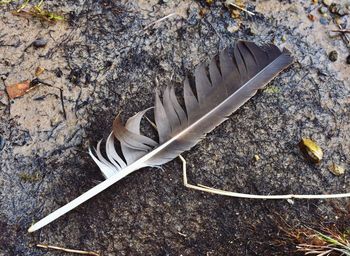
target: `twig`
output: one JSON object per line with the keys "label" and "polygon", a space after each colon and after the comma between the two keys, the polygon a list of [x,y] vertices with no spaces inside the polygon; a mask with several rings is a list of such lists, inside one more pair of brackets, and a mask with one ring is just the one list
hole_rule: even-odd
{"label": "twig", "polygon": [[234,3],[231,2],[226,4],[235,8],[245,12],[252,16],[256,15],[252,12],[247,10],[248,9],[243,8],[238,5]]}
{"label": "twig", "polygon": [[[347,35],[346,33],[342,33],[342,37],[345,42],[347,47],[349,47],[350,45],[350,40]],[[342,30],[343,30],[343,28],[339,23],[338,25],[339,29]]]}
{"label": "twig", "polygon": [[221,195],[235,197],[239,198],[258,199],[268,199],[272,200],[281,199],[320,199],[339,198],[350,197],[350,193],[336,194],[313,195],[307,195],[303,194],[299,195],[290,194],[284,195],[264,195],[248,194],[236,192],[227,191],[206,186],[200,184],[194,185],[188,183],[186,163],[186,161],[180,154],[179,157],[183,164],[183,182],[186,187],[205,192]]}
{"label": "twig", "polygon": [[337,32],[346,33],[350,33],[350,29],[338,29],[336,30],[332,30],[332,32]]}
{"label": "twig", "polygon": [[71,249],[55,246],[41,244],[37,244],[37,247],[41,248],[50,249],[58,250],[66,252],[80,254],[87,255],[100,256],[100,254],[96,252],[91,251],[87,251]]}
{"label": "twig", "polygon": [[60,91],[60,98],[62,109],[63,116],[66,121],[67,118],[64,104],[63,95],[63,91],[60,87],[59,89]]}
{"label": "twig", "polygon": [[173,16],[177,14],[176,13],[172,13],[168,15],[153,22],[152,22],[144,27],[143,30],[145,30],[154,25],[160,22]]}
{"label": "twig", "polygon": [[217,189],[199,184],[197,185],[201,188],[203,188],[200,190],[207,192],[216,194],[229,196],[236,197],[254,199],[324,199],[337,198],[341,198],[350,197],[350,193],[335,194],[313,195],[302,194],[298,195],[291,194],[283,195],[262,195],[246,194],[228,191]]}

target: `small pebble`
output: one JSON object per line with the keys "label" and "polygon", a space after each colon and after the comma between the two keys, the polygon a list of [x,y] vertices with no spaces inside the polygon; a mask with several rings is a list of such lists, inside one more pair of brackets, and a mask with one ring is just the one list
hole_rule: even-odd
{"label": "small pebble", "polygon": [[348,55],[346,59],[346,63],[349,64],[350,64],[350,55]]}
{"label": "small pebble", "polygon": [[228,31],[231,33],[233,33],[239,30],[240,27],[236,25],[231,25],[233,26],[228,26],[227,28],[227,32]]}
{"label": "small pebble", "polygon": [[307,17],[308,17],[310,21],[314,22],[316,19],[316,17],[314,15],[310,14],[308,14]]}
{"label": "small pebble", "polygon": [[323,0],[323,4],[327,6],[328,6],[332,4],[332,1],[330,0]]}
{"label": "small pebble", "polygon": [[37,48],[44,47],[46,46],[48,41],[47,40],[42,38],[40,38],[36,39],[35,41],[33,41],[32,45]]}
{"label": "small pebble", "polygon": [[201,8],[199,12],[199,15],[203,17],[204,16],[208,13],[208,9],[204,8]]}
{"label": "small pebble", "polygon": [[338,14],[341,16],[344,16],[349,14],[349,10],[344,7],[338,10]]}
{"label": "small pebble", "polygon": [[322,25],[328,25],[329,23],[329,21],[323,17],[321,17],[320,20],[319,20]]}
{"label": "small pebble", "polygon": [[294,200],[290,199],[287,199],[287,201],[290,205],[294,205]]}
{"label": "small pebble", "polygon": [[4,147],[5,143],[5,139],[0,135],[0,152]]}
{"label": "small pebble", "polygon": [[322,15],[323,14],[327,13],[328,11],[327,7],[323,7],[325,6],[321,7],[320,6],[319,11]]}
{"label": "small pebble", "polygon": [[286,35],[282,35],[281,40],[282,42],[286,42],[287,40],[287,36]]}
{"label": "small pebble", "polygon": [[330,55],[328,56],[330,61],[334,62],[337,61],[338,57],[338,55],[337,51],[332,51],[328,54]]}

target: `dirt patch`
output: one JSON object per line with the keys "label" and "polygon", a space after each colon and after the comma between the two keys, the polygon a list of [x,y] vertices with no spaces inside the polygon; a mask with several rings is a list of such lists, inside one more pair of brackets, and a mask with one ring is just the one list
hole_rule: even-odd
{"label": "dirt patch", "polygon": [[[153,104],[153,94],[156,88],[172,83],[180,90],[184,76],[192,72],[195,65],[215,55],[218,51],[240,39],[274,43],[287,46],[296,58],[295,64],[269,84],[269,90],[263,90],[189,152],[185,153],[190,169],[190,181],[229,190],[251,193],[270,194],[295,193],[332,193],[349,191],[348,172],[337,178],[328,171],[328,167],[333,161],[349,169],[350,139],[349,90],[349,68],[344,61],[347,51],[341,40],[328,38],[327,33],[334,25],[321,26],[305,19],[310,7],[302,1],[291,4],[281,1],[271,11],[271,1],[250,3],[247,8],[257,14],[253,18],[243,14],[240,21],[232,19],[228,10],[220,1],[208,6],[204,3],[159,3],[155,1],[123,2],[105,1],[68,2],[63,6],[46,0],[47,7],[66,13],[67,21],[53,26],[34,20],[15,17],[9,13],[10,7],[1,7],[0,71],[2,79],[0,90],[4,91],[5,86],[26,79],[33,79],[36,66],[42,66],[47,70],[38,78],[58,88],[42,85],[20,98],[10,101],[4,93],[0,94],[0,134],[6,143],[0,153],[0,191],[1,215],[0,229],[5,236],[0,239],[0,250],[3,255],[61,255],[35,248],[34,244],[43,243],[99,251],[104,255],[228,255],[295,255],[293,246],[277,244],[281,236],[276,221],[278,215],[292,225],[319,221],[326,224],[337,220],[332,201],[271,201],[239,200],[192,191],[183,187],[180,162],[176,160],[164,165],[163,170],[148,168],[138,171],[75,210],[38,232],[29,235],[26,231],[29,225],[86,191],[103,179],[97,167],[87,155],[87,146],[109,135],[114,115],[120,111],[126,117]],[[302,136],[312,137],[325,151],[324,161],[319,165],[310,164],[303,158],[297,145]],[[49,40],[46,47],[36,49],[29,45],[39,36]],[[327,57],[329,49],[337,49],[340,59],[332,64]],[[173,12],[179,13],[145,30],[145,26]],[[62,88],[66,118],[62,111],[60,92]],[[207,15],[199,15],[202,8],[208,9]],[[339,205],[345,205],[348,200],[339,200]],[[257,153],[260,157],[259,162],[253,159]],[[232,32],[232,28],[238,26],[239,30]]]}

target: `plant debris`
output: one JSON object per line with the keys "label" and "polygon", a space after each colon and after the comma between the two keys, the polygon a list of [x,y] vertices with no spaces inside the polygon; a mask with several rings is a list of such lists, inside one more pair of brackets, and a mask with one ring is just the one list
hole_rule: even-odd
{"label": "plant debris", "polygon": [[329,167],[329,171],[333,173],[334,175],[339,176],[344,174],[345,172],[345,168],[341,166],[334,163],[332,163]]}
{"label": "plant debris", "polygon": [[6,89],[8,95],[10,99],[14,99],[22,96],[30,90],[30,81],[28,80],[24,80],[26,81],[19,82],[19,83],[7,86]]}
{"label": "plant debris", "polygon": [[18,175],[20,179],[24,182],[31,183],[35,183],[41,180],[42,178],[41,174],[39,172],[35,172],[34,174],[25,173],[21,173]]}
{"label": "plant debris", "polygon": [[11,13],[14,15],[27,17],[28,16],[29,16],[38,18],[43,21],[47,21],[50,23],[54,24],[59,21],[63,21],[64,17],[60,14],[43,9],[44,0],[40,0],[39,4],[33,5],[29,5],[30,0],[25,0],[23,4],[21,4],[19,8]]}
{"label": "plant debris", "polygon": [[280,88],[275,86],[268,86],[262,91],[269,94],[276,94],[280,92]]}
{"label": "plant debris", "polygon": [[302,151],[308,158],[309,159],[314,162],[317,163],[321,161],[323,157],[323,152],[321,148],[317,143],[312,140],[308,138],[302,138],[302,139],[299,144],[300,147]]}
{"label": "plant debris", "polygon": [[240,11],[246,12],[248,14],[252,16],[256,15],[252,12],[247,10],[242,2],[243,1],[226,0],[225,5],[229,8],[231,8],[231,17],[234,18],[234,19],[239,17],[240,15]]}
{"label": "plant debris", "polygon": [[78,250],[66,248],[55,246],[48,245],[42,244],[37,244],[37,247],[42,248],[48,249],[52,249],[61,251],[71,253],[79,254],[83,255],[87,255],[100,256],[100,254],[96,252],[92,251],[88,251]]}
{"label": "plant debris", "polygon": [[41,75],[45,70],[43,67],[38,66],[35,71],[35,76],[37,77]]}
{"label": "plant debris", "polygon": [[334,227],[332,229],[326,228],[321,232],[308,227],[304,227],[295,230],[290,234],[295,240],[298,244],[297,247],[297,251],[306,253],[304,255],[315,255],[319,256],[332,255],[350,255],[350,244],[349,235],[345,232],[341,232]]}

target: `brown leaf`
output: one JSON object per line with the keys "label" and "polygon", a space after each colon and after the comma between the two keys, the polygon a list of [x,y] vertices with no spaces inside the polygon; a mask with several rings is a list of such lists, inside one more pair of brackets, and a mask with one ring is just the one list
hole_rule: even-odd
{"label": "brown leaf", "polygon": [[12,99],[23,96],[29,89],[30,87],[30,82],[29,80],[25,80],[25,81],[20,82],[16,84],[10,85],[6,87],[6,90],[10,99]]}

